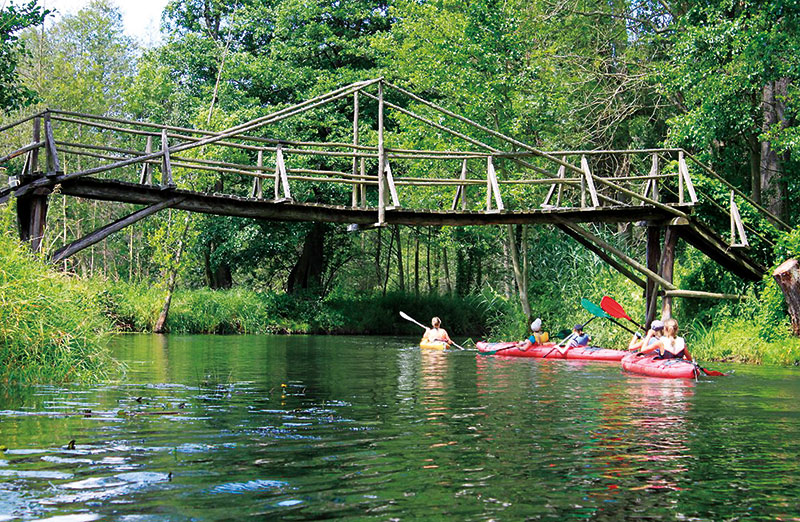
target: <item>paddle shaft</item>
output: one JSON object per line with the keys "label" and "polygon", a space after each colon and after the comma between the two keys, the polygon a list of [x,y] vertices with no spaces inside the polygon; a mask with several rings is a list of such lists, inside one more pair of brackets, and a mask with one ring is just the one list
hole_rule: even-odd
{"label": "paddle shaft", "polygon": [[[576,334],[573,332],[572,334],[563,340],[551,349],[544,357],[543,355],[543,359],[549,355],[556,349],[565,344],[570,340],[575,337]],[[598,316],[593,316],[595,317],[590,318],[587,322],[583,324],[584,327],[592,322]],[[559,350],[562,354],[564,353]]]}

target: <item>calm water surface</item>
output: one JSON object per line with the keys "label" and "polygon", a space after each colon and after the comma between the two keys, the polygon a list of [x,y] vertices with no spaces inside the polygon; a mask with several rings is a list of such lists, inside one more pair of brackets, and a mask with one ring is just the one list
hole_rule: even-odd
{"label": "calm water surface", "polygon": [[653,379],[622,374],[617,364],[530,360],[478,356],[475,352],[423,353],[408,340],[348,337],[183,337],[127,336],[118,338],[114,353],[129,368],[122,381],[98,386],[41,387],[0,393],[0,469],[0,520],[122,521],[207,520],[252,518],[298,520],[345,517],[360,519],[553,520],[576,519],[607,520],[800,520],[800,370],[736,366],[734,376],[697,382]]}

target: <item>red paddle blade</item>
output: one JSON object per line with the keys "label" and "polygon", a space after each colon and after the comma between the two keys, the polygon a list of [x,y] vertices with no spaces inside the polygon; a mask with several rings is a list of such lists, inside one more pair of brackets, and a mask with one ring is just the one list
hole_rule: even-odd
{"label": "red paddle blade", "polygon": [[626,319],[632,321],[621,305],[612,298],[608,296],[604,296],[601,300],[600,305],[602,309],[610,315],[615,318],[621,318]]}
{"label": "red paddle blade", "polygon": [[713,370],[708,370],[704,368],[700,368],[706,375],[711,376],[726,376],[728,375],[724,373],[719,371]]}

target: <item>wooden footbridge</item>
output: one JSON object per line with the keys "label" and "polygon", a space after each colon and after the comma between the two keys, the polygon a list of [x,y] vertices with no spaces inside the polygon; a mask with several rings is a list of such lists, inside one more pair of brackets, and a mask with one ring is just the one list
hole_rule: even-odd
{"label": "wooden footbridge", "polygon": [[[0,204],[16,197],[20,236],[38,252],[45,231],[49,196],[55,191],[66,196],[144,205],[141,209],[56,250],[52,260],[62,260],[133,223],[168,207],[202,213],[284,221],[317,221],[350,224],[354,229],[395,224],[418,226],[524,224],[553,224],[646,290],[649,297],[648,318],[654,317],[657,296],[662,294],[667,314],[672,296],[730,298],[738,296],[681,290],[671,282],[676,239],[681,238],[745,280],[759,280],[766,269],[748,254],[752,243],[767,251],[771,239],[757,233],[740,214],[739,205],[746,206],[752,219],[766,219],[778,228],[789,227],[683,149],[555,151],[545,152],[470,120],[380,78],[352,84],[219,132],[49,109],[0,128],[0,143],[11,151],[0,159],[9,172],[8,186],[0,190]],[[342,142],[307,142],[288,139],[269,129],[292,117],[325,105],[352,113],[352,141]],[[400,115],[396,121],[416,122],[430,132],[451,136],[463,146],[449,150],[426,150],[389,147],[393,135],[385,128],[384,114],[389,110]],[[586,223],[644,222],[647,227],[647,255],[643,263],[590,230]],[[250,181],[228,183],[224,193],[210,192],[221,175]],[[64,168],[67,159],[81,167],[72,171]],[[324,201],[314,187],[328,187]],[[715,229],[724,228],[726,238]]]}

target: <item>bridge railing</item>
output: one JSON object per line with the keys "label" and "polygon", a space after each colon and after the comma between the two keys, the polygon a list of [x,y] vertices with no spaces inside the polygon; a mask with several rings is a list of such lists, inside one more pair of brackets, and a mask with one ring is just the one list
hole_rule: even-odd
{"label": "bridge railing", "polygon": [[[471,212],[538,211],[561,208],[591,209],[643,205],[658,207],[677,217],[687,217],[682,208],[699,204],[709,209],[704,215],[717,228],[728,219],[734,247],[749,245],[749,236],[771,241],[753,223],[762,217],[784,228],[784,223],[682,149],[542,151],[479,124],[380,79],[353,84],[220,132],[59,110],[46,110],[0,128],[5,150],[11,151],[0,159],[0,165],[9,164],[10,185],[41,177],[65,180],[84,175],[164,188],[211,192],[247,198],[320,203],[368,209],[384,212],[393,208]],[[352,95],[353,142],[313,142],[252,135],[267,125],[335,101],[340,113],[350,110],[340,104]],[[467,144],[462,150],[428,150],[391,147],[394,136],[383,131],[384,110],[395,112]],[[360,101],[365,98],[377,102],[377,116],[366,126]],[[383,96],[384,85],[411,100],[407,106],[390,103]],[[447,122],[457,122],[476,131],[485,141],[463,133]],[[721,187],[726,189],[726,198],[720,198]],[[321,186],[332,190],[311,190]]]}

